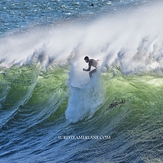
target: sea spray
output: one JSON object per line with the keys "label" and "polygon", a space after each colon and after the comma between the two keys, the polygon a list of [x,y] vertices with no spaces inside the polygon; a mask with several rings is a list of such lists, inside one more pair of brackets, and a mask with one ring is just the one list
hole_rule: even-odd
{"label": "sea spray", "polygon": [[163,24],[162,19],[163,14],[162,7],[162,2],[146,5],[133,9],[132,7],[126,10],[122,9],[122,11],[115,14],[102,14],[95,19],[91,19],[90,21],[80,21],[66,22],[50,27],[31,28],[23,32],[4,35],[4,37],[0,38],[0,65],[4,67],[9,67],[17,63],[21,65],[25,63],[29,64],[30,59],[34,54],[38,54],[38,58],[43,58],[42,64],[46,67],[50,64],[61,64],[66,63],[71,56],[73,51],[76,49],[79,53],[79,58],[87,55],[93,58],[97,58],[104,61],[108,68],[113,65],[114,65],[117,60],[120,62],[120,67],[123,73],[127,74],[129,73],[155,70],[163,68],[162,65],[163,60],[162,53],[163,50],[162,43],[163,34],[162,29]]}
{"label": "sea spray", "polygon": [[68,121],[74,123],[85,118],[91,118],[95,112],[99,109],[100,105],[103,103],[104,99],[104,89],[103,89],[101,77],[100,72],[95,73],[97,74],[93,74],[93,76],[88,84],[76,86],[76,87],[69,85],[70,95],[68,102],[68,106],[66,112],[65,111],[66,118]]}

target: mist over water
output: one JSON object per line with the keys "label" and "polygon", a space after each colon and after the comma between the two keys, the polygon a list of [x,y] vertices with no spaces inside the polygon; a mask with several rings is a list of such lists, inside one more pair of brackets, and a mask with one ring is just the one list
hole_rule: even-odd
{"label": "mist over water", "polygon": [[161,63],[162,63],[162,25],[162,17],[163,13],[162,8],[162,1],[157,3],[154,3],[135,8],[127,8],[121,9],[121,11],[114,14],[107,14],[101,15],[95,19],[91,19],[90,21],[86,21],[66,22],[54,27],[45,27],[30,29],[25,32],[5,36],[0,39],[0,58],[2,66],[15,64],[16,63],[22,64],[30,62],[33,58],[34,55],[38,57],[45,66],[55,63],[63,63],[73,59],[80,60],[86,55],[100,59],[102,63],[109,67],[118,61],[120,63],[122,71],[125,73],[129,73],[134,71],[148,71],[156,69],[162,69]]}

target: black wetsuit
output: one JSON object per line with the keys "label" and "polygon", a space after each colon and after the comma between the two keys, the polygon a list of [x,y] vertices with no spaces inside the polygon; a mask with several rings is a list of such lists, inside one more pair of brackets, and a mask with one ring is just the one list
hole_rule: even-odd
{"label": "black wetsuit", "polygon": [[[90,71],[89,74],[91,78],[92,76],[92,74],[96,72],[98,63],[97,61],[93,59],[89,59],[88,65],[88,69],[84,69],[84,71]],[[91,72],[90,70],[91,70],[91,66],[95,68],[95,70],[94,68]]]}

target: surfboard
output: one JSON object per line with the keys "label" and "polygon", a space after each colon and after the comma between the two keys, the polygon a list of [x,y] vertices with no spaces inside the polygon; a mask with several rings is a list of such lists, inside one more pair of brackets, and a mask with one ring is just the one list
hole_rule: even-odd
{"label": "surfboard", "polygon": [[77,89],[81,89],[81,87],[75,86],[71,86],[72,88]]}
{"label": "surfboard", "polygon": [[71,85],[72,88],[77,89],[82,89],[86,87],[89,83],[81,85],[78,86],[75,86]]}

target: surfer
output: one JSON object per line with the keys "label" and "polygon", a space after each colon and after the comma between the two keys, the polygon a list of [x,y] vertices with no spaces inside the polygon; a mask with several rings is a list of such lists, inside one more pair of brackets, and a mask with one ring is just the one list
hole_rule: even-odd
{"label": "surfer", "polygon": [[[93,73],[95,73],[97,70],[98,60],[91,59],[90,60],[88,56],[84,56],[86,57],[84,59],[87,64],[88,62],[88,69],[83,68],[83,71],[90,71],[89,73],[90,79],[92,77]],[[95,70],[94,68],[91,72],[90,70],[91,70],[91,66],[95,68]]]}

